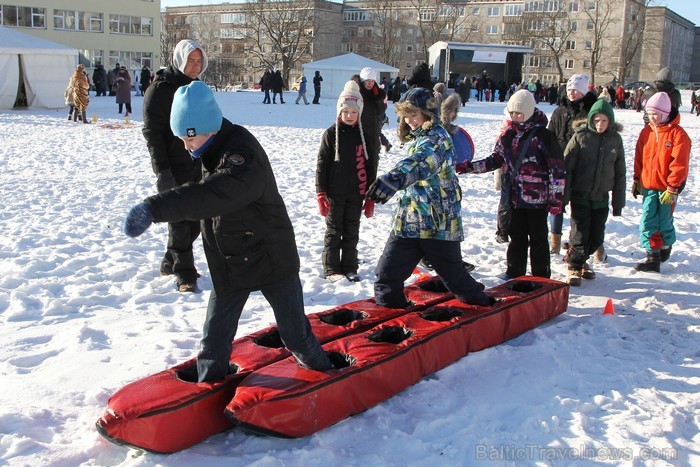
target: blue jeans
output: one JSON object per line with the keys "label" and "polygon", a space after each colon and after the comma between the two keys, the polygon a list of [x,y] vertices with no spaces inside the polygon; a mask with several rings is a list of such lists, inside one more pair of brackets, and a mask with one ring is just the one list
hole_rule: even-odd
{"label": "blue jeans", "polygon": [[[298,275],[294,275],[275,284],[259,289],[272,307],[282,342],[292,353],[302,367],[323,371],[333,368],[331,362],[312,331],[309,321],[304,312],[303,293],[302,285]],[[198,382],[211,381],[223,378],[229,371],[229,362],[232,350],[232,342],[236,333],[239,319],[250,292],[245,290],[235,291],[220,298],[213,289],[210,295],[203,331],[203,336],[197,362]]]}
{"label": "blue jeans", "polygon": [[563,213],[553,215],[549,215],[550,225],[550,233],[561,235],[563,226]]}

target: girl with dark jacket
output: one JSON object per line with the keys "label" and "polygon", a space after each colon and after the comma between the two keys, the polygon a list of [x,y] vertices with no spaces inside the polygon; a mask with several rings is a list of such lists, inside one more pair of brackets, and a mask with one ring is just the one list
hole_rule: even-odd
{"label": "girl with dark jacket", "polygon": [[603,244],[609,204],[609,192],[612,192],[612,204],[613,216],[620,216],[625,203],[626,169],[623,142],[619,133],[621,126],[615,123],[613,107],[605,100],[599,99],[590,110],[587,119],[574,122],[575,132],[564,152],[566,171],[565,200],[571,202],[570,218],[571,222],[570,241],[571,246],[567,256],[568,269],[567,282],[572,286],[581,286],[581,279],[595,279],[595,274],[587,263],[589,256]]}
{"label": "girl with dark jacket", "polygon": [[374,203],[370,200],[363,201],[368,187],[376,177],[378,158],[368,153],[363,124],[360,119],[363,109],[363,101],[356,81],[348,81],[340,95],[337,104],[338,116],[335,123],[324,132],[317,159],[316,188],[320,214],[326,218],[326,229],[322,259],[325,278],[333,283],[345,277],[352,282],[359,282],[357,245],[359,238],[360,219],[362,211],[368,219],[373,215]]}
{"label": "girl with dark jacket", "polygon": [[198,382],[219,380],[229,372],[232,344],[243,308],[251,291],[261,291],[272,307],[282,340],[303,367],[318,370],[328,370],[333,366],[313,333],[304,309],[302,285],[299,278],[300,263],[291,222],[279,192],[267,154],[249,130],[225,120],[210,88],[199,80],[176,90],[170,122],[173,133],[181,139],[193,158],[201,158],[203,169],[202,183],[184,185],[148,198],[131,210],[125,222],[125,232],[132,237],[140,235],[154,222],[171,222],[187,219],[201,219],[203,244],[213,284],[205,320],[201,348],[197,358]]}
{"label": "girl with dark jacket", "polygon": [[565,173],[562,152],[553,133],[546,129],[547,116],[535,106],[535,99],[530,91],[523,89],[516,92],[508,101],[507,108],[511,121],[496,143],[492,155],[482,160],[457,164],[457,173],[483,173],[502,168],[501,183],[502,188],[501,205],[510,209],[510,220],[507,230],[510,241],[507,252],[507,268],[505,274],[507,280],[526,274],[528,250],[529,249],[532,275],[549,278],[551,274],[547,237],[547,213],[557,214],[562,212],[564,193]]}

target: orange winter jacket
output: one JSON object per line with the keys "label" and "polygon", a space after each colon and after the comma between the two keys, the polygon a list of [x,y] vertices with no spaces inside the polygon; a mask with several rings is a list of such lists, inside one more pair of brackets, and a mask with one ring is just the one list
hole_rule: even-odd
{"label": "orange winter jacket", "polygon": [[670,187],[676,189],[687,179],[691,146],[691,141],[684,129],[679,125],[680,115],[675,108],[669,116],[670,121],[655,128],[651,123],[641,131],[636,146],[634,166],[634,179],[639,180],[644,188],[663,191]]}

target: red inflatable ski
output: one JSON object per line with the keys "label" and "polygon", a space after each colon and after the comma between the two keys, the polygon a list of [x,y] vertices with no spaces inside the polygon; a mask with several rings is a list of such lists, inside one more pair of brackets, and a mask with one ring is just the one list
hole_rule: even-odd
{"label": "red inflatable ski", "polygon": [[471,352],[499,344],[541,324],[564,312],[567,308],[569,285],[550,280],[532,277],[522,277],[491,289],[489,293],[504,300],[491,307],[470,306],[454,299],[419,311],[413,311],[384,322],[370,329],[341,338],[324,345],[325,350],[343,357],[346,368],[324,372],[304,370],[297,365],[293,358],[287,358],[263,367],[246,376],[238,385],[235,396],[226,409],[233,421],[252,431],[284,437],[305,437],[377,404]]}
{"label": "red inflatable ski", "polygon": [[[191,446],[233,426],[223,411],[233,397],[239,383],[249,374],[290,356],[289,351],[282,344],[277,328],[273,326],[234,341],[231,359],[232,373],[220,381],[209,383],[196,383],[196,358],[129,384],[115,393],[109,400],[106,411],[96,423],[98,432],[114,443],[161,453],[171,453]],[[355,333],[362,332],[383,322],[414,310],[420,310],[453,298],[437,277],[406,287],[405,292],[414,305],[406,309],[390,309],[377,306],[373,299],[357,301],[309,316],[312,329],[322,344]]]}

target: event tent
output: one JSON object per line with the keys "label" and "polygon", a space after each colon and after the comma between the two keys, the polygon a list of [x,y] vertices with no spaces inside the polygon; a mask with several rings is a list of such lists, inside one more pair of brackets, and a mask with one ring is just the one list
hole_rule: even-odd
{"label": "event tent", "polygon": [[312,82],[315,71],[319,71],[323,79],[321,93],[321,98],[331,98],[336,99],[342,90],[344,85],[350,78],[353,74],[359,74],[361,69],[365,67],[372,67],[377,73],[378,81],[383,77],[389,77],[398,73],[399,69],[365,57],[354,53],[348,53],[341,55],[303,64],[304,73],[308,81],[308,94],[313,95]]}
{"label": "event tent", "polygon": [[0,109],[12,109],[19,98],[26,96],[26,106],[30,108],[59,108],[65,106],[64,93],[70,77],[78,63],[78,50],[70,47],[20,32],[15,29],[0,26]]}

